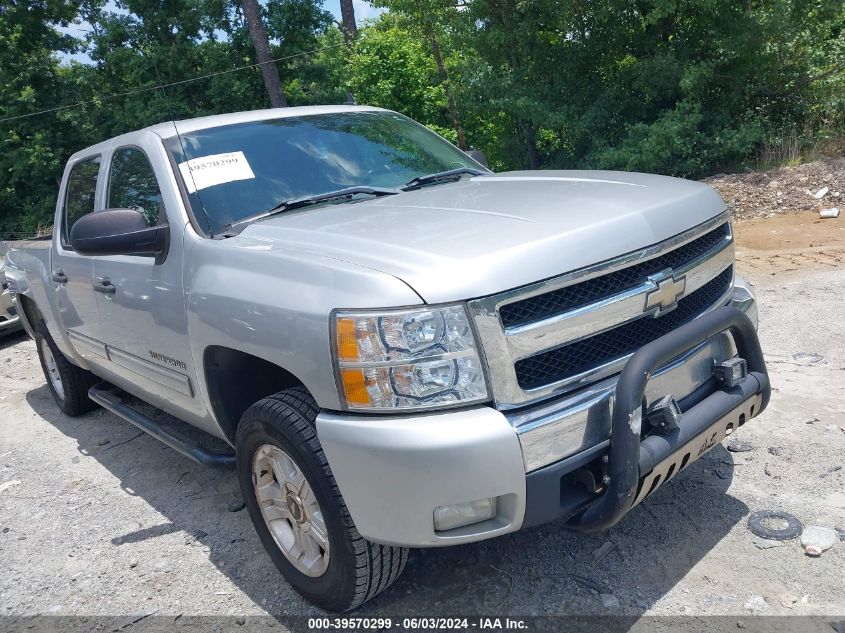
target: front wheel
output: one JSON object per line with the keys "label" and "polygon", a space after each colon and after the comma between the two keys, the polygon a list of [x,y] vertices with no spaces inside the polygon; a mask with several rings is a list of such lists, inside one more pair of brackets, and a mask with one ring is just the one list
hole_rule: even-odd
{"label": "front wheel", "polygon": [[77,416],[96,408],[96,404],[88,398],[88,390],[100,380],[95,375],[88,371],[74,365],[63,355],[54,342],[44,322],[40,321],[35,328],[35,340],[41,365],[49,388],[57,405],[67,415],[72,417]]}
{"label": "front wheel", "polygon": [[407,560],[407,548],[371,544],[359,534],[348,512],[319,442],[314,423],[319,409],[312,398],[302,387],[286,390],[257,402],[244,413],[237,431],[237,470],[244,501],[259,538],[273,561],[284,577],[303,597],[323,609],[338,612],[355,608],[383,591],[399,577]]}

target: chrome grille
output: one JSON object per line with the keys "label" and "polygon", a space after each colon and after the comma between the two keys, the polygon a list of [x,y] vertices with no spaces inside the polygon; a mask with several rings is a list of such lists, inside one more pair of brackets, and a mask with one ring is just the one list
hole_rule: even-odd
{"label": "chrome grille", "polygon": [[500,308],[500,316],[504,327],[510,327],[521,325],[567,311],[573,310],[606,298],[642,283],[650,275],[668,268],[679,268],[701,256],[729,238],[729,224],[724,224],[702,236],[676,249],[648,261],[615,271],[608,274],[547,293],[505,305]]}
{"label": "chrome grille", "polygon": [[[684,233],[639,251],[558,277],[468,302],[484,350],[496,405],[501,409],[513,409],[586,386],[618,373],[631,353],[641,346],[726,301],[732,289],[734,253],[733,241],[727,212]],[[666,305],[667,297],[678,297],[677,306]]]}
{"label": "chrome grille", "polygon": [[730,287],[733,279],[733,268],[729,267],[701,288],[681,299],[675,309],[656,318],[644,317],[596,335],[516,362],[515,367],[518,383],[526,391],[576,375],[631,354],[640,347],[651,342],[699,316],[721,299]]}

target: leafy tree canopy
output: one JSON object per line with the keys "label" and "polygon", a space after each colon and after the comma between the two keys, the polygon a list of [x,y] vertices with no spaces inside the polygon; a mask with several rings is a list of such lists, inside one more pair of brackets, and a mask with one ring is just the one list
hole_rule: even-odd
{"label": "leafy tree canopy", "polygon": [[[458,143],[485,151],[496,169],[547,168],[600,168],[638,170],[694,177],[740,166],[787,134],[809,144],[845,135],[845,5],[839,0],[609,0],[565,3],[557,0],[374,0],[384,12],[344,34],[319,0],[261,0],[262,16],[285,94],[290,105],[343,103],[351,92],[357,101],[401,111]],[[63,165],[71,153],[108,137],[163,120],[266,107],[270,103],[258,67],[230,72],[257,61],[240,0],[116,0],[6,0],[0,7],[0,120],[0,180],[0,234],[50,223]],[[68,61],[73,53],[85,53],[90,62]],[[160,83],[182,82],[161,91]]]}

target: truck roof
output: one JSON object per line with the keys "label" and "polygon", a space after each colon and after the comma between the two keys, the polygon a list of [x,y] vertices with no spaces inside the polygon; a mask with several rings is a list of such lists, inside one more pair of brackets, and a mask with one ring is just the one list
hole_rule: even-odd
{"label": "truck roof", "polygon": [[[272,119],[335,113],[362,111],[380,111],[384,109],[368,106],[338,105],[319,105],[255,110],[222,114],[175,121],[176,127],[181,135],[198,130],[235,124]],[[144,130],[153,132],[163,138],[169,138],[175,136],[174,121],[168,121],[144,128]]]}
{"label": "truck roof", "polygon": [[214,115],[176,121],[168,121],[159,123],[106,140],[78,151],[69,160],[95,153],[115,144],[121,145],[130,143],[141,134],[153,133],[163,139],[174,137],[178,128],[179,134],[186,134],[199,130],[235,124],[273,119],[324,114],[367,111],[384,111],[384,109],[370,106],[338,105],[318,105],[281,108],[263,109]]}

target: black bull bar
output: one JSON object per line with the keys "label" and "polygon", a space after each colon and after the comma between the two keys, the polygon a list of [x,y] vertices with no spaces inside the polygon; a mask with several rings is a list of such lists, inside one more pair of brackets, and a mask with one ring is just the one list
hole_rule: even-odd
{"label": "black bull bar", "polygon": [[[657,464],[673,455],[712,426],[753,399],[759,399],[759,405],[751,408],[749,417],[757,415],[765,409],[770,399],[771,389],[763,355],[754,326],[745,313],[736,308],[725,306],[717,309],[640,348],[627,362],[617,383],[611,422],[611,432],[605,492],[581,514],[568,523],[578,531],[591,532],[606,530],[619,521],[640,499],[638,494],[641,481]],[[748,371],[746,378],[735,387],[719,389],[685,412],[678,427],[665,435],[653,434],[641,440],[641,424],[645,421],[644,400],[646,386],[653,372],[686,351],[723,331],[728,331],[732,334],[739,356],[747,361]],[[705,443],[700,455],[712,446]]]}

